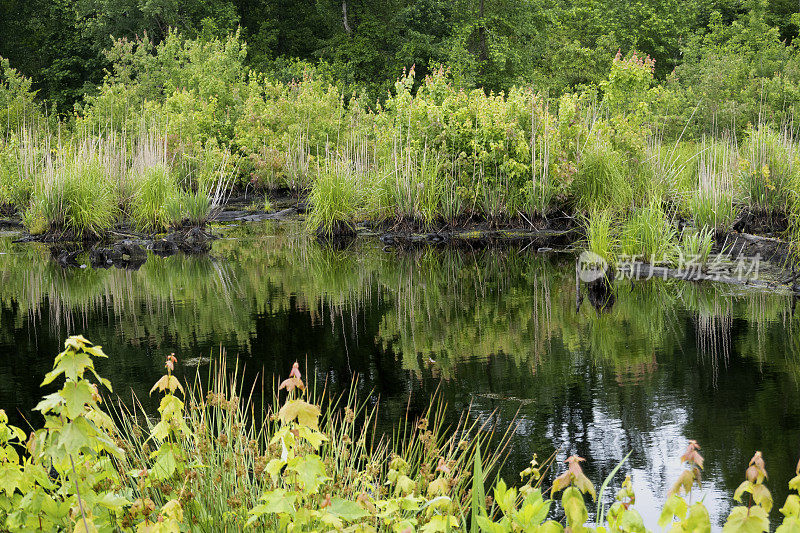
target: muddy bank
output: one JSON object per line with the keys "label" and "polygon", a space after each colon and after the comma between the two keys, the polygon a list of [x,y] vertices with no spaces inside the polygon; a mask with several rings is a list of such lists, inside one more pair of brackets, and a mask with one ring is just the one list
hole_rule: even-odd
{"label": "muddy bank", "polygon": [[50,248],[52,258],[64,268],[76,267],[83,268],[90,266],[94,268],[116,268],[130,270],[138,270],[148,259],[148,251],[162,257],[183,253],[193,255],[209,253],[211,246],[211,242],[216,236],[199,228],[192,228],[187,230],[177,231],[160,238],[152,239],[128,238],[112,243],[99,242],[92,244],[78,242],[53,244]]}

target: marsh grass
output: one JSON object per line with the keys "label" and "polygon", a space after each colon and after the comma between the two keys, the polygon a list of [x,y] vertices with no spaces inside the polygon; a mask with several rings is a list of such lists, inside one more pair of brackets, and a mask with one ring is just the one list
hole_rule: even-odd
{"label": "marsh grass", "polygon": [[167,206],[174,203],[181,193],[175,176],[165,164],[158,164],[145,169],[132,179],[135,184],[135,190],[131,205],[131,216],[137,228],[147,231],[163,231],[175,222],[175,213],[167,213]]}
{"label": "marsh grass", "polygon": [[679,247],[682,259],[686,262],[690,262],[697,265],[704,265],[708,263],[713,246],[713,233],[709,228],[705,227],[698,231],[694,231],[685,229],[682,233]]}
{"label": "marsh grass", "polygon": [[24,214],[23,219],[32,232],[43,232],[48,230],[61,233],[67,233],[77,238],[98,237],[113,226],[118,210],[118,204],[113,185],[107,173],[105,164],[97,157],[74,155],[57,166],[48,168],[36,182],[31,197],[31,205]]}
{"label": "marsh grass", "polygon": [[[276,439],[282,425],[278,416],[286,396],[279,392],[277,382],[259,378],[251,383],[244,381],[239,363],[228,361],[224,354],[213,362],[205,379],[199,375],[184,387],[188,433],[182,444],[183,461],[194,473],[176,473],[178,480],[144,484],[140,476],[126,477],[128,488],[136,497],[152,499],[159,508],[173,498],[181,498],[187,523],[193,524],[194,530],[215,530],[242,527],[264,494],[272,490],[293,487],[290,480],[272,469],[282,454],[281,441]],[[405,414],[393,429],[377,427],[377,405],[359,392],[362,387],[356,378],[342,394],[334,395],[313,379],[302,397],[309,403],[320,407],[319,432],[326,437],[317,453],[326,467],[329,479],[314,499],[315,505],[322,505],[325,494],[355,502],[360,501],[366,492],[372,498],[391,497],[399,468],[409,484],[423,494],[438,466],[444,465],[455,474],[445,493],[452,497],[455,506],[466,514],[477,448],[495,451],[481,455],[481,475],[487,477],[496,472],[504,459],[511,432],[499,430],[490,424],[476,422],[467,410],[452,427],[445,422],[446,405],[435,397],[418,419]],[[117,402],[113,409],[125,447],[125,461],[122,471],[143,472],[142,467],[151,463],[153,440],[148,437],[155,424],[142,404],[135,398],[132,407]],[[155,467],[148,474],[153,478]]]}
{"label": "marsh grass", "polygon": [[603,258],[610,264],[615,264],[619,248],[619,238],[616,231],[616,227],[618,223],[617,217],[609,210],[598,210],[592,212],[584,218],[584,223],[586,228],[587,250],[596,254]]}
{"label": "marsh grass", "polygon": [[787,129],[779,131],[766,125],[748,128],[748,136],[742,147],[740,165],[740,180],[739,185],[743,198],[750,206],[758,208],[765,212],[785,212],[791,208],[792,195],[800,183],[797,149],[793,141],[791,132]]}
{"label": "marsh grass", "polygon": [[656,199],[652,199],[647,205],[639,209],[633,210],[623,225],[621,235],[621,251],[630,256],[637,256],[643,260],[655,263],[660,262],[670,263],[676,258],[677,252],[676,244],[677,234],[672,218],[665,211],[660,201]]}
{"label": "marsh grass", "polygon": [[630,205],[633,197],[633,193],[630,182],[626,177],[626,166],[622,155],[618,152],[606,141],[594,139],[589,141],[581,152],[576,175],[571,187],[576,206],[581,210],[591,210],[596,208],[620,210],[624,209]]}
{"label": "marsh grass", "polygon": [[448,185],[445,179],[440,176],[440,170],[441,166],[439,156],[425,148],[420,151],[413,150],[409,146],[401,147],[395,145],[392,156],[393,172],[389,178],[392,183],[391,188],[391,200],[396,206],[396,217],[400,220],[410,220],[416,222],[426,229],[430,229],[436,220],[441,217],[444,192]]}
{"label": "marsh grass", "polygon": [[738,215],[738,210],[731,195],[722,192],[708,193],[701,191],[697,191],[689,197],[687,204],[687,212],[691,214],[695,224],[699,228],[727,230],[733,225]]}
{"label": "marsh grass", "polygon": [[306,221],[308,228],[322,236],[345,235],[354,233],[356,220],[368,209],[379,218],[385,204],[385,176],[379,172],[375,160],[375,154],[372,147],[362,140],[347,146],[341,153],[329,154],[321,160],[316,161],[316,175],[308,196],[312,209]]}

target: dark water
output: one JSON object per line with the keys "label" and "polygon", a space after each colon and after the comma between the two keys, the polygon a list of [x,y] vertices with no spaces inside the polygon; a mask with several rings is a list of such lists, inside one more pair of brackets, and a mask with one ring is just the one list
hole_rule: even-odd
{"label": "dark water", "polygon": [[139,271],[63,269],[50,259],[50,251],[42,245],[12,245],[10,236],[0,237],[0,403],[18,422],[40,398],[39,383],[68,334],[82,333],[112,355],[99,369],[113,381],[117,393],[129,397],[131,389],[143,397],[163,370],[164,355],[175,351],[187,376],[223,347],[245,364],[248,376],[286,374],[294,360],[307,361],[310,372],[340,391],[358,374],[362,391],[381,394],[380,420],[388,429],[407,409],[421,411],[438,386],[454,420],[471,406],[470,417],[507,424],[518,416],[505,476],[510,481],[536,451],[542,459],[557,449],[560,461],[573,452],[587,458],[586,470],[597,486],[627,452],[634,451],[612,486],[617,488],[627,472],[632,474],[639,508],[649,527],[656,529],[657,511],[681,468],[678,459],[689,437],[702,443],[707,466],[702,494],[717,525],[727,514],[733,494],[755,449],[763,451],[776,504],[771,516],[776,519],[800,453],[800,318],[793,316],[791,297],[706,284],[618,281],[613,309],[599,314],[585,301],[577,310],[573,255],[539,254],[530,249],[460,251],[427,249],[410,252],[384,252],[376,240],[364,239],[341,251],[305,241],[298,226],[267,223],[225,228],[225,238],[215,242],[211,257],[151,257]]}

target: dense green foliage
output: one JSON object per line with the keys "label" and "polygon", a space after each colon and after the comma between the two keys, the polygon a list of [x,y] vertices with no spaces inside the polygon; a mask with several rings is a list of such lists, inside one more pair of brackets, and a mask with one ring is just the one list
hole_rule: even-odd
{"label": "dense green foliage", "polygon": [[[78,43],[97,43],[79,65],[106,69],[101,80],[27,67],[21,52],[47,32],[8,33],[1,68],[0,209],[21,214],[29,231],[93,238],[121,222],[151,232],[204,222],[232,189],[287,189],[309,197],[309,227],[322,233],[351,233],[358,222],[405,223],[426,230],[473,221],[495,224],[531,224],[562,211],[573,217],[602,210],[627,223],[603,240],[620,245],[607,254],[623,253],[667,261],[682,247],[680,225],[723,232],[731,229],[740,214],[754,213],[775,222],[766,231],[784,231],[794,240],[800,229],[800,169],[792,119],[800,99],[800,57],[792,41],[797,29],[793,6],[756,0],[692,3],[693,9],[665,0],[622,7],[609,2],[553,3],[543,0],[523,2],[344,2],[286,6],[198,1],[184,5],[85,0],[38,25],[73,24]],[[65,93],[46,88],[61,75],[82,80],[81,88],[56,80]],[[79,204],[80,191],[99,190],[98,198]],[[303,14],[299,23],[283,19],[287,13]],[[35,4],[5,6],[23,12]]]}
{"label": "dense green foliage", "polygon": [[459,87],[506,91],[513,85],[532,85],[538,90],[556,97],[579,86],[597,85],[604,79],[616,51],[639,50],[656,60],[656,80],[679,87],[676,114],[683,114],[682,104],[696,105],[695,97],[706,100],[699,112],[704,119],[721,113],[737,119],[758,109],[761,94],[774,111],[793,106],[798,78],[797,58],[792,43],[798,32],[798,4],[790,1],[742,0],[648,0],[629,5],[607,0],[557,2],[553,0],[460,0],[324,1],[242,0],[167,2],[132,0],[31,1],[7,0],[0,4],[0,54],[33,79],[35,88],[61,112],[69,112],[73,103],[103,81],[103,71],[114,61],[103,52],[117,39],[147,38],[159,44],[173,27],[189,38],[219,38],[238,28],[249,45],[246,64],[258,70],[271,72],[285,81],[299,75],[296,59],[311,62],[348,92],[365,90],[371,100],[385,95],[398,72],[415,64],[421,79],[441,64],[450,65]]}

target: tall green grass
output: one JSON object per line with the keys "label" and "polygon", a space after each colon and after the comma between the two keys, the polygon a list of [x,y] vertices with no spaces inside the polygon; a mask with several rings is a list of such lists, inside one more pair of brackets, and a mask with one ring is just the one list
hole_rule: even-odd
{"label": "tall green grass", "polygon": [[86,158],[77,154],[57,168],[50,168],[35,184],[31,197],[31,204],[24,214],[24,220],[32,232],[43,232],[49,230],[56,232],[67,233],[77,238],[98,237],[113,226],[118,212],[118,204],[113,185],[108,176],[106,167],[101,160],[95,157]]}
{"label": "tall green grass", "polygon": [[672,218],[668,216],[659,200],[652,199],[647,205],[640,209],[632,210],[628,218],[623,225],[621,235],[621,251],[630,256],[637,256],[646,261],[659,262],[671,262],[676,258],[677,254],[676,242],[677,234]]}
{"label": "tall green grass", "polygon": [[616,228],[618,221],[617,217],[609,210],[598,210],[593,212],[583,220],[586,228],[587,250],[598,255],[604,259],[610,264],[615,264],[619,248],[619,239]]}
{"label": "tall green grass", "polygon": [[158,164],[145,169],[134,177],[135,191],[131,203],[131,215],[136,226],[142,230],[151,231],[160,231],[166,229],[175,222],[175,213],[168,213],[167,206],[175,203],[176,197],[180,196],[179,186],[174,175],[166,165]]}
{"label": "tall green grass", "polygon": [[395,213],[398,218],[415,221],[424,228],[430,229],[436,220],[441,217],[444,191],[447,186],[446,179],[440,175],[441,164],[438,155],[426,149],[417,151],[407,147],[395,147],[392,157],[393,168],[391,174],[387,178],[391,180],[390,189],[391,193],[390,200],[396,206]]}
{"label": "tall green grass", "polygon": [[308,197],[312,209],[306,221],[308,226],[314,231],[323,236],[330,236],[338,234],[349,234],[354,232],[356,218],[363,205],[365,194],[363,177],[354,163],[348,160],[331,158],[318,166],[316,175]]}
{"label": "tall green grass", "polygon": [[629,179],[626,175],[626,166],[622,155],[618,152],[607,142],[600,140],[590,140],[581,152],[577,168],[577,173],[571,186],[571,191],[576,205],[580,210],[607,209],[622,210],[629,206],[633,198],[633,192]]}
{"label": "tall green grass", "polygon": [[713,232],[706,227],[698,231],[689,231],[685,229],[682,234],[679,248],[681,259],[685,262],[690,262],[701,265],[705,265],[709,260],[713,246]]}
{"label": "tall green grass", "polygon": [[750,127],[740,153],[740,186],[743,198],[749,205],[768,212],[786,212],[791,208],[792,196],[800,184],[800,163],[798,159],[797,147],[788,130],[778,131],[766,125]]}

